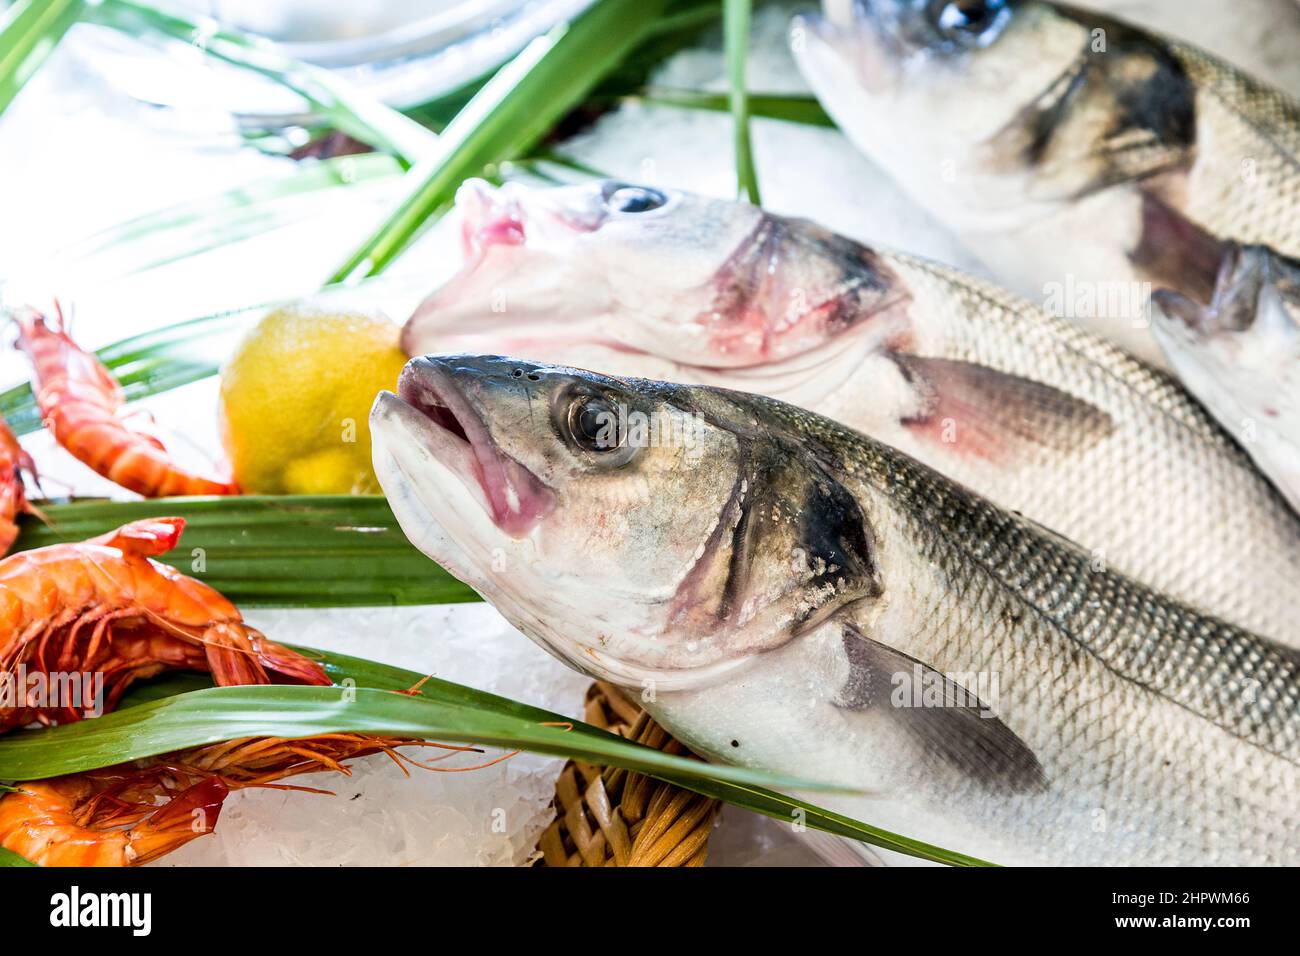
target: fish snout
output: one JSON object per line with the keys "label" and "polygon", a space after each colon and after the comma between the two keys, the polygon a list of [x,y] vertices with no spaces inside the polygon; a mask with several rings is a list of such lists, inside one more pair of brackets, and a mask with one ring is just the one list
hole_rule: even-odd
{"label": "fish snout", "polygon": [[462,353],[446,355],[425,355],[411,359],[404,368],[399,380],[398,395],[414,405],[422,397],[432,394],[439,395],[451,389],[465,396],[482,395],[496,389],[506,389],[515,396],[527,391],[540,392],[544,388],[534,386],[552,386],[559,377],[568,378],[571,370],[506,356],[491,354]]}
{"label": "fish snout", "polygon": [[497,189],[482,179],[469,179],[456,192],[455,206],[461,218],[461,230],[463,253],[468,259],[482,255],[491,246],[520,246],[526,242],[524,215],[517,199],[504,189]]}

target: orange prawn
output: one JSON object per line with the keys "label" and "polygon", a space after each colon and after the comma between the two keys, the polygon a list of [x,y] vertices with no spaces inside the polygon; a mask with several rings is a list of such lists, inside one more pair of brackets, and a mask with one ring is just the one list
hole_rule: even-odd
{"label": "orange prawn", "polygon": [[[132,682],[173,668],[208,671],[218,685],[263,684],[276,680],[327,686],[331,682],[320,665],[270,640],[243,621],[238,609],[215,589],[153,559],[175,547],[186,522],[177,516],[134,521],[98,538],[79,543],[57,544],[0,559],[0,675],[12,674],[22,667],[30,673],[93,675],[102,681],[96,709],[112,707]],[[0,707],[0,732],[35,721],[48,723],[84,718],[86,701],[32,701],[28,695],[14,707]]]}
{"label": "orange prawn", "polygon": [[35,310],[27,309],[13,314],[19,330],[17,346],[29,356],[35,373],[34,392],[45,423],[58,443],[94,471],[123,487],[147,497],[186,495],[236,495],[239,489],[232,481],[195,474],[178,466],[158,439],[131,425],[120,415],[125,398],[120,384],[94,354],[79,347],[67,334],[61,311],[53,322]]}
{"label": "orange prawn", "polygon": [[460,752],[477,752],[477,748],[354,733],[335,733],[306,738],[246,738],[196,748],[134,765],[125,765],[22,784],[0,799],[0,845],[35,863],[47,866],[126,866],[143,864],[213,830],[226,795],[244,787],[268,787],[322,793],[326,791],[274,783],[290,776],[323,771],[350,772],[344,761],[383,752],[405,768],[406,764],[431,770],[443,769],[396,752],[396,747],[427,746],[450,751],[436,761]]}
{"label": "orange prawn", "polygon": [[23,512],[37,514],[36,509],[29,504],[25,494],[22,472],[35,476],[35,467],[29,455],[21,447],[15,435],[4,420],[0,417],[0,556],[6,554],[18,535],[17,516]]}

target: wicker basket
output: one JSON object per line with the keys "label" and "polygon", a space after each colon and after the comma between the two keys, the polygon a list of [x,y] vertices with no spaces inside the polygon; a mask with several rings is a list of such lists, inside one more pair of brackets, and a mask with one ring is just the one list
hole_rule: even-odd
{"label": "wicker basket", "polygon": [[[709,837],[721,802],[634,772],[570,760],[563,769],[556,784],[555,818],[537,842],[541,856],[536,866],[701,866],[706,858]],[[628,702],[609,685],[598,681],[587,691],[584,720],[668,753],[689,755],[688,750],[634,704]]]}

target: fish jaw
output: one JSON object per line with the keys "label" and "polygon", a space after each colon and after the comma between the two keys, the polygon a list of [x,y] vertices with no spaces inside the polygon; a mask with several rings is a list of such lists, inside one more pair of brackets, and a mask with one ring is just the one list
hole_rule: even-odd
{"label": "fish jaw", "polygon": [[478,571],[493,547],[500,546],[507,538],[490,518],[488,502],[475,473],[472,457],[462,441],[430,423],[427,418],[389,392],[380,392],[372,409],[370,423],[374,441],[373,460],[378,478],[406,537],[420,550],[434,559],[463,581],[479,589]]}
{"label": "fish jaw", "polygon": [[[549,317],[565,312],[586,316],[598,316],[609,312],[609,298],[601,284],[581,274],[581,257],[576,254],[582,234],[590,229],[580,218],[557,215],[555,205],[538,201],[539,193],[510,184],[498,189],[480,180],[467,180],[457,192],[455,209],[461,237],[462,265],[453,277],[426,297],[403,328],[401,344],[408,355],[502,350],[501,341],[516,337],[540,336]],[[584,205],[574,197],[562,202],[575,209]]]}

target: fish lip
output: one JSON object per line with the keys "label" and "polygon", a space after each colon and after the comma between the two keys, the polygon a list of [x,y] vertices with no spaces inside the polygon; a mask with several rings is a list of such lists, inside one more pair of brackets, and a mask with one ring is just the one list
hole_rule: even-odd
{"label": "fish lip", "polygon": [[482,179],[471,179],[464,182],[456,192],[455,205],[461,217],[462,250],[466,265],[478,264],[492,246],[522,246],[527,240],[524,213],[518,200],[505,191],[496,189]]}
{"label": "fish lip", "polygon": [[[501,347],[491,336],[492,330],[507,317],[502,296],[511,295],[510,320],[545,310],[554,276],[563,272],[564,266],[557,251],[571,236],[597,228],[594,223],[574,220],[534,191],[508,184],[498,188],[480,179],[469,179],[456,192],[454,216],[459,223],[461,256],[454,273],[426,296],[403,326],[399,342],[406,354],[416,356],[433,351],[443,351],[439,343],[448,335],[462,346],[450,350],[500,351]],[[535,275],[541,262],[548,261],[547,284],[538,290]]]}
{"label": "fish lip", "polygon": [[521,203],[480,179],[469,179],[456,192],[455,207],[460,219],[462,261],[454,274],[425,298],[402,328],[399,344],[408,355],[418,355],[427,350],[420,347],[419,339],[426,319],[454,306],[458,302],[474,297],[481,273],[490,254],[507,255],[522,253],[527,243],[526,219]]}
{"label": "fish lip", "polygon": [[439,362],[416,358],[405,367],[399,380],[397,392],[389,402],[395,412],[413,422],[434,456],[465,483],[500,530],[515,539],[528,535],[555,507],[555,493],[527,468],[501,450],[492,437],[484,421],[456,383],[452,374]]}

